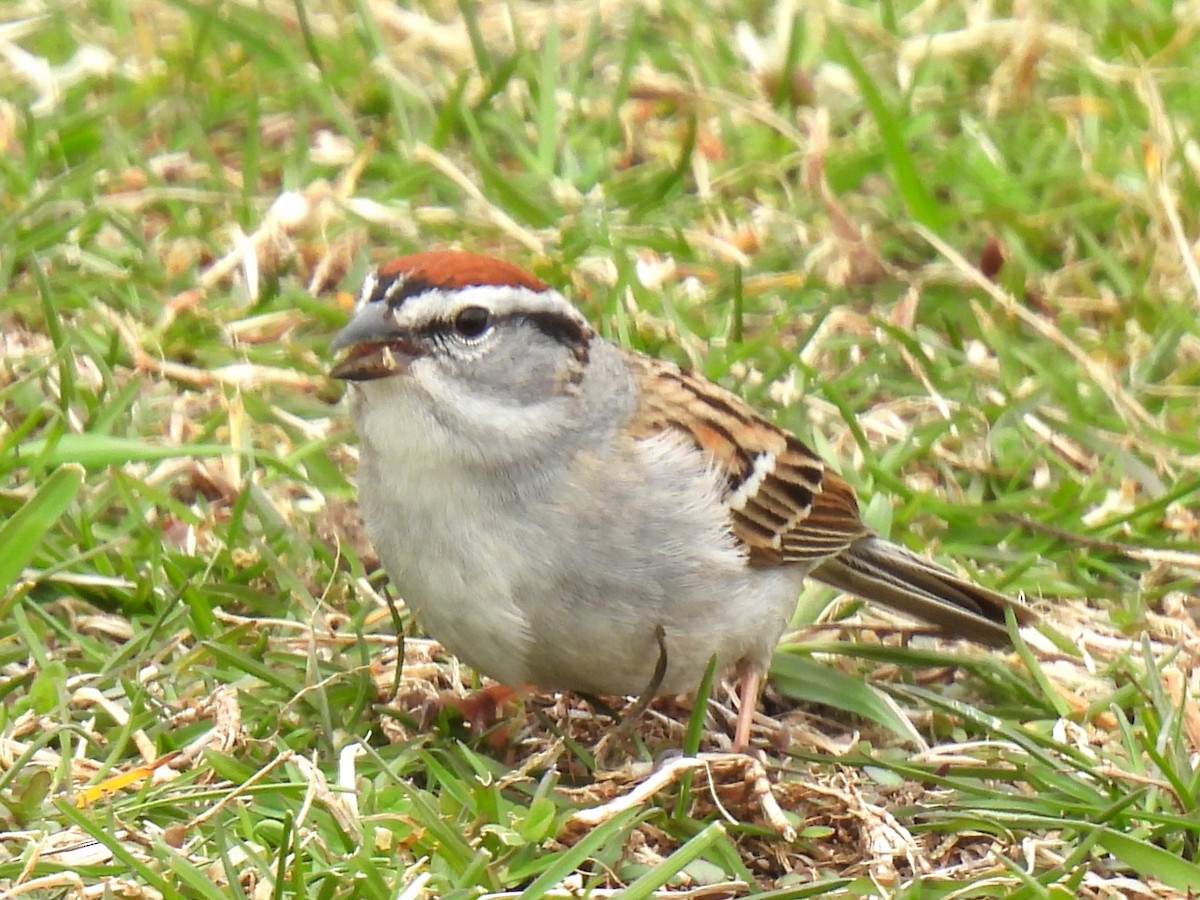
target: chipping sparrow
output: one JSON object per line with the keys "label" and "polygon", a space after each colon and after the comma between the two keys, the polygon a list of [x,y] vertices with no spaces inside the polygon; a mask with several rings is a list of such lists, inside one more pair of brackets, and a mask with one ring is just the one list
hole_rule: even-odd
{"label": "chipping sparrow", "polygon": [[951,634],[989,642],[1006,641],[1004,609],[1012,608],[1019,623],[1033,620],[1032,610],[992,590],[982,588],[876,535],[861,521],[854,489],[795,437],[770,423],[738,397],[697,375],[606,341],[558,291],[510,263],[474,254],[445,251],[402,256],[367,276],[352,318],[331,344],[344,354],[331,375],[351,381],[353,414],[360,441],[359,500],[368,532],[393,583],[424,628],[464,662],[506,685],[615,695],[694,692],[714,653],[721,671],[735,670],[742,690],[734,746],[747,747],[759,683],[807,576],[928,621]]}

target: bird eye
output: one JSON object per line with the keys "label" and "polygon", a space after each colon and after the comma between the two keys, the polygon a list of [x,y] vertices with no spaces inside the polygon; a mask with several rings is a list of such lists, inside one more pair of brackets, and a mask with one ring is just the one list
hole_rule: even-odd
{"label": "bird eye", "polygon": [[461,310],[454,319],[454,327],[462,336],[470,338],[478,337],[486,331],[490,324],[490,317],[487,309],[477,306],[469,306]]}

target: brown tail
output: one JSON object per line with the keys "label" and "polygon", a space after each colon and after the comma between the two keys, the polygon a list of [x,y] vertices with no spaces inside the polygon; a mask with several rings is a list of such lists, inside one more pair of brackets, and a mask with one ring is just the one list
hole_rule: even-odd
{"label": "brown tail", "polygon": [[1036,621],[1036,614],[1023,603],[970,582],[896,544],[872,535],[856,540],[837,556],[826,561],[813,571],[812,576],[832,586],[889,607],[936,626],[948,634],[990,644],[1008,643],[1008,635],[1005,624],[1005,608],[1012,608],[1019,625]]}

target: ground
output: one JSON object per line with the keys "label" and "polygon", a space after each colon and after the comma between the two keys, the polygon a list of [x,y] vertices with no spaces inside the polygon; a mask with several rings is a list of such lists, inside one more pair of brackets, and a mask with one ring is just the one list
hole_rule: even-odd
{"label": "ground", "polygon": [[[1197,3],[783,2],[339,3],[16,1],[0,29],[0,745],[0,896],[175,897],[897,896],[1170,897],[1200,890],[1197,672],[1200,553],[1200,150],[1194,82],[1200,59]],[[625,731],[614,726],[626,701],[536,694],[505,705],[495,726],[474,731],[451,707],[481,682],[425,636],[388,587],[355,513],[355,442],[326,349],[364,272],[391,254],[451,246],[505,256],[569,294],[608,337],[693,367],[744,396],[813,446],[856,486],[873,527],[994,588],[1025,596],[1043,619],[1002,650],[949,642],[815,585],[805,591],[775,661],[750,757],[728,753],[733,696],[718,680],[707,702],[665,698]]]}

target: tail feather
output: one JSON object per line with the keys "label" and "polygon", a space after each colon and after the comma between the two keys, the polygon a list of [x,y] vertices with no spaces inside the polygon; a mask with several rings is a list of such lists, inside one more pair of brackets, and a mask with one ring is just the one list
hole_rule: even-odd
{"label": "tail feather", "polygon": [[837,556],[827,560],[812,572],[812,577],[839,589],[887,606],[936,626],[947,634],[990,644],[1008,643],[1005,621],[1005,608],[1012,608],[1019,625],[1036,620],[1036,614],[1027,606],[1002,594],[972,583],[898,545],[875,536],[868,536],[856,540]]}

